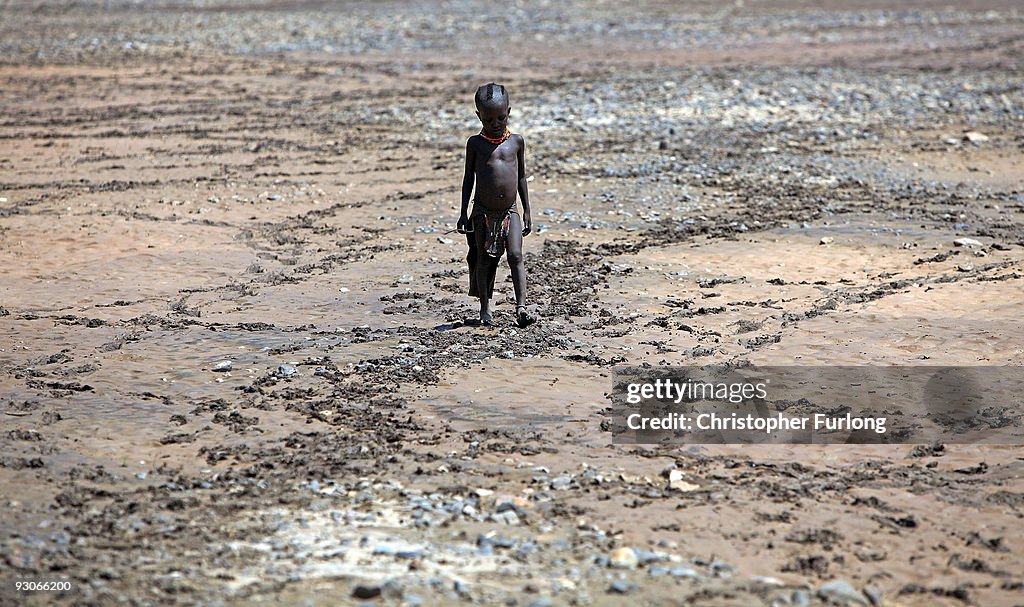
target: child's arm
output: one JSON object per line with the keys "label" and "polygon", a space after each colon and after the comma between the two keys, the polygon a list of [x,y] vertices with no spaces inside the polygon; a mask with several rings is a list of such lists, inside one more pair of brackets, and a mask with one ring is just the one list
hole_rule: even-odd
{"label": "child's arm", "polygon": [[525,167],[525,139],[519,135],[520,143],[517,156],[518,158],[518,191],[523,207],[523,236],[528,235],[532,230],[532,224],[531,213],[527,183],[527,175]]}
{"label": "child's arm", "polygon": [[471,144],[472,140],[471,138],[467,140],[466,153],[465,173],[462,188],[461,213],[456,227],[459,232],[465,232],[468,224],[468,206],[473,189],[475,180],[475,155]]}

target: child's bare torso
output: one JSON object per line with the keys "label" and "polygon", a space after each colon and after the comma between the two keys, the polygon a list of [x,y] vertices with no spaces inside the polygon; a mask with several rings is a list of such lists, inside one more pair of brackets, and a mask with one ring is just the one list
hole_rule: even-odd
{"label": "child's bare torso", "polygon": [[473,149],[475,160],[475,186],[474,203],[490,211],[505,211],[515,205],[519,180],[519,154],[522,144],[522,136],[512,135],[507,140],[496,146],[477,135],[470,138],[470,145]]}

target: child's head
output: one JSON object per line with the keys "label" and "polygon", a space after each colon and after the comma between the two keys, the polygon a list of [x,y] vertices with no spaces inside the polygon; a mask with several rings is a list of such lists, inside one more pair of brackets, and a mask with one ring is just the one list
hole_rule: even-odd
{"label": "child's head", "polygon": [[489,83],[478,88],[475,97],[475,102],[477,109],[476,113],[482,124],[484,131],[491,136],[502,136],[506,130],[510,109],[509,96],[504,86],[496,83]]}

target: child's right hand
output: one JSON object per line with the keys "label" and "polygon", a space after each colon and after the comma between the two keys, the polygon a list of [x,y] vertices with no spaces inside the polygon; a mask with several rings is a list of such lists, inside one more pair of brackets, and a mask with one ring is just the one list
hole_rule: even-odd
{"label": "child's right hand", "polygon": [[457,232],[463,234],[467,233],[467,228],[469,221],[467,216],[464,215],[459,218],[457,225]]}

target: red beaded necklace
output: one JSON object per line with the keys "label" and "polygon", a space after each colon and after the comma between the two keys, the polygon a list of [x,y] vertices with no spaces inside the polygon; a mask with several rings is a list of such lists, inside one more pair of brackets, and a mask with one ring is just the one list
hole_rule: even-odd
{"label": "red beaded necklace", "polygon": [[480,136],[490,143],[495,145],[499,145],[508,139],[511,135],[510,131],[507,126],[504,133],[502,136],[495,138],[490,137],[485,134],[484,130],[481,129]]}

